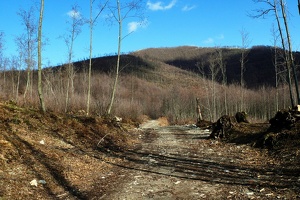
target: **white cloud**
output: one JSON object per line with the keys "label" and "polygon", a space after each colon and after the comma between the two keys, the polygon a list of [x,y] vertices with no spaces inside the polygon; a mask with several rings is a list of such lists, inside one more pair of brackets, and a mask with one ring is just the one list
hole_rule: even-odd
{"label": "white cloud", "polygon": [[80,12],[75,10],[72,10],[68,12],[67,15],[72,18],[77,18],[75,19],[81,18],[81,13]]}
{"label": "white cloud", "polygon": [[170,9],[175,6],[177,0],[173,0],[168,4],[170,5],[165,6],[164,9],[166,10]]}
{"label": "white cloud", "polygon": [[152,1],[148,1],[147,4],[148,9],[152,10],[153,11],[164,10],[168,10],[174,7],[177,1],[178,0],[172,0],[168,5],[164,6],[164,3],[160,1],[159,1],[155,3],[150,2]]}
{"label": "white cloud", "polygon": [[191,6],[185,5],[182,9],[182,11],[189,11],[194,9],[195,8],[197,7],[195,5]]}
{"label": "white cloud", "polygon": [[133,32],[137,30],[140,24],[141,23],[135,22],[131,22],[129,23],[128,24],[128,31],[129,33]]}
{"label": "white cloud", "polygon": [[214,43],[215,40],[214,39],[210,37],[210,38],[207,39],[202,42],[206,44],[210,44]]}
{"label": "white cloud", "polygon": [[129,23],[128,24],[128,33],[131,33],[137,31],[138,28],[146,28],[148,23],[147,20],[143,20],[145,21],[139,22],[134,21]]}
{"label": "white cloud", "polygon": [[226,37],[222,34],[219,35],[214,37],[210,37],[203,41],[203,43],[208,44],[213,44],[217,41],[215,40],[222,40]]}

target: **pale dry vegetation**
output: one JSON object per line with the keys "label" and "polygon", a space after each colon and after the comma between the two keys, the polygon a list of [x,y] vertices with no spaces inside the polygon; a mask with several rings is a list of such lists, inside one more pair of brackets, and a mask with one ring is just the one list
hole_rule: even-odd
{"label": "pale dry vegetation", "polygon": [[[214,121],[224,114],[233,114],[238,111],[245,110],[248,114],[251,121],[265,121],[271,118],[279,108],[286,108],[289,104],[288,88],[282,84],[277,90],[273,87],[261,87],[254,89],[241,88],[239,84],[229,84],[219,83],[196,73],[167,64],[167,60],[182,59],[192,59],[215,51],[211,48],[181,47],[183,48],[150,49],[136,52],[130,55],[125,55],[121,59],[121,74],[118,86],[115,105],[112,114],[125,118],[138,119],[143,115],[147,115],[151,118],[166,116],[171,123],[183,123],[196,122],[196,98],[200,99],[201,108],[204,119]],[[74,113],[86,109],[86,104],[88,84],[88,76],[85,62],[76,62],[74,66],[74,72],[71,77],[68,106],[66,106],[67,79],[70,78],[65,67],[45,68],[43,72],[44,97],[47,109],[57,112],[65,112]],[[7,63],[6,70],[0,74],[1,100],[12,100],[22,105],[38,106],[36,75],[35,70],[31,75],[31,81],[26,96],[24,94],[26,86],[27,71],[18,70],[15,62]],[[104,115],[109,104],[114,74],[113,65],[115,57],[110,56],[106,58],[93,59],[93,71],[91,81],[91,113],[95,115]],[[239,98],[243,93],[243,101]],[[229,70],[231,65],[227,64]]]}

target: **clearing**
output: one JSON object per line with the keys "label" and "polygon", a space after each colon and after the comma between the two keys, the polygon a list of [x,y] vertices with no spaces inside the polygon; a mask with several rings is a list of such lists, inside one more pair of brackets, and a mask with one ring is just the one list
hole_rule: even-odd
{"label": "clearing", "polygon": [[129,151],[122,155],[123,162],[119,167],[125,180],[121,186],[113,189],[112,195],[107,194],[107,199],[221,199],[295,199],[300,198],[299,194],[300,182],[300,174],[296,174],[287,166],[281,166],[280,162],[269,156],[266,150],[262,150],[245,145],[239,145],[221,142],[213,140],[206,140],[210,133],[210,130],[201,130],[193,126],[171,126],[159,127],[157,121],[151,121],[141,126],[145,130],[142,136],[143,141],[139,149]]}
{"label": "clearing", "polygon": [[121,123],[113,119],[100,117],[89,117],[77,115],[61,115],[50,112],[43,114],[32,108],[22,108],[10,102],[0,103],[0,200],[33,199],[62,199],[75,200],[106,199],[110,200],[135,199],[300,199],[300,166],[299,133],[300,125],[293,128],[294,135],[284,131],[278,135],[269,135],[274,141],[287,141],[288,136],[293,142],[285,149],[277,151],[251,147],[247,141],[264,135],[264,131],[268,124],[258,124],[240,125],[238,134],[229,142],[206,139],[210,135],[210,130],[202,130],[192,125],[180,126],[169,126],[166,120],[149,120],[138,128],[136,124],[126,119]]}

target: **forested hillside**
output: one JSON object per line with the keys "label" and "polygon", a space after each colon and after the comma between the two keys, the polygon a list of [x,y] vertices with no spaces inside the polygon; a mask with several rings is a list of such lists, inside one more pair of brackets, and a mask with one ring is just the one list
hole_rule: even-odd
{"label": "forested hillside", "polygon": [[[186,46],[184,47],[152,49],[147,49],[134,53],[135,55],[139,55],[147,58],[156,59],[171,65],[182,69],[199,73],[197,63],[201,64],[202,62],[208,68],[210,59],[215,59],[214,54],[221,52],[222,54],[223,63],[226,68],[226,75],[228,84],[239,83],[240,81],[240,69],[241,49],[235,47],[221,48],[203,48]],[[275,52],[274,47],[266,46],[256,46],[246,50],[247,52],[244,76],[247,88],[257,88],[265,86],[270,86],[275,87],[275,71],[274,66]],[[300,61],[300,52],[294,52],[296,65],[299,65]],[[282,66],[282,59],[279,54],[278,59]],[[206,70],[206,76],[209,74],[208,70]]]}
{"label": "forested hillside", "polygon": [[[117,88],[116,102],[112,114],[127,118],[136,119],[143,115],[147,115],[154,119],[166,115],[172,123],[183,123],[196,121],[196,98],[200,99],[202,113],[205,119],[213,121],[223,114],[231,114],[242,110],[246,111],[253,120],[268,120],[278,109],[290,106],[288,91],[284,76],[282,76],[277,88],[275,88],[275,70],[273,64],[273,49],[269,47],[254,47],[247,50],[247,54],[244,75],[245,87],[240,86],[240,63],[241,49],[235,48],[209,48],[187,47],[147,49],[121,56],[120,81]],[[67,65],[44,68],[43,73],[43,87],[46,105],[48,109],[60,112],[76,112],[86,109],[86,105],[88,82],[88,60],[73,63],[73,71],[68,71]],[[92,59],[91,98],[91,114],[105,115],[109,103],[115,72],[116,56],[107,56]],[[1,98],[5,100],[12,100],[23,105],[38,105],[36,87],[36,72],[30,74],[30,78],[28,83],[28,72],[15,70],[13,66],[7,66],[6,69],[13,69],[1,72]],[[299,53],[295,53],[296,57],[296,64],[299,60]],[[281,74],[285,74],[284,70]]]}

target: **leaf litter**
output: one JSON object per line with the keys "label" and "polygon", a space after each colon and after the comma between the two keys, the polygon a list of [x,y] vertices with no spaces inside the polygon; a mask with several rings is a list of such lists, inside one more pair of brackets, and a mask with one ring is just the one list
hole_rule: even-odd
{"label": "leaf litter", "polygon": [[170,126],[163,117],[160,121],[150,120],[148,124],[139,128],[129,120],[125,123],[115,122],[113,118],[91,117],[76,115],[65,115],[49,112],[44,115],[31,108],[23,108],[7,103],[0,103],[0,120],[3,124],[0,128],[0,199],[275,199],[295,199],[300,198],[299,151],[296,141],[290,146],[279,148],[280,142],[272,150],[265,148],[254,148],[256,141],[245,142],[245,136],[240,133],[257,135],[265,131],[265,125],[241,125],[237,135],[233,133],[227,141],[207,140],[209,133],[207,129],[203,130],[194,126]]}

